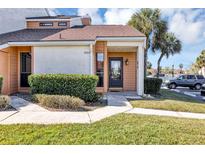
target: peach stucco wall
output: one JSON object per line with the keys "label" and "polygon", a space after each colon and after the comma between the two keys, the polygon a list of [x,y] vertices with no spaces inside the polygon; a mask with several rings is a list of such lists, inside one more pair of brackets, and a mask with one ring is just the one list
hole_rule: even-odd
{"label": "peach stucco wall", "polygon": [[8,52],[6,51],[0,51],[0,75],[3,76],[3,84],[2,93],[4,94],[8,93],[8,83],[7,85],[8,81]]}
{"label": "peach stucco wall", "polygon": [[[127,50],[125,50],[121,51],[119,47],[118,49],[117,46],[114,51],[110,50],[108,52],[107,43],[106,41],[97,41],[93,48],[94,48],[94,70],[96,70],[96,53],[99,52],[103,52],[104,54],[104,87],[97,87],[96,91],[99,92],[107,92],[109,89],[109,58],[112,57],[122,57],[123,59],[123,87],[122,87],[124,91],[132,91],[136,90],[136,69],[137,71],[136,62],[136,53],[137,49],[136,47],[133,51],[133,48],[127,48]],[[125,60],[128,59],[129,63],[128,65],[125,65]],[[94,73],[96,73],[95,71]]]}
{"label": "peach stucco wall", "polygon": [[[123,59],[123,90],[126,91],[132,91],[136,90],[136,52],[132,52],[126,51],[128,52],[108,52],[108,56],[109,58],[114,57],[122,57]],[[125,65],[125,60],[128,59],[128,65]]]}
{"label": "peach stucco wall", "polygon": [[19,59],[20,52],[30,52],[31,50],[31,48],[29,47],[7,47],[9,48],[2,49],[0,53],[0,74],[3,75],[3,91],[2,89],[3,94],[10,94],[18,92],[20,88],[19,86],[20,72],[19,74],[20,66],[19,68],[20,63]]}

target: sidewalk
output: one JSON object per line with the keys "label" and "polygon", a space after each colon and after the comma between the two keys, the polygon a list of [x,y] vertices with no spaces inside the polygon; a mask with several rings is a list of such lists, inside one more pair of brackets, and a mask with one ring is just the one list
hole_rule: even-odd
{"label": "sidewalk", "polygon": [[168,111],[164,110],[150,109],[139,108],[135,108],[131,110],[126,112],[126,113],[137,114],[151,115],[166,116],[172,117],[185,118],[201,119],[205,119],[205,114],[199,113],[183,112]]}
{"label": "sidewalk", "polygon": [[0,112],[0,124],[51,124],[74,123],[83,123],[87,124],[102,120],[103,119],[120,113],[135,114],[152,115],[165,116],[182,118],[205,119],[205,114],[195,113],[184,112],[180,112],[161,110],[151,109],[137,108],[133,108],[124,95],[118,95],[114,93],[111,93],[107,95],[108,102],[108,106],[97,109],[93,111],[73,112],[67,111],[69,112],[55,112],[49,111],[39,106],[39,105],[28,102],[23,99],[16,97],[12,97],[12,101],[11,105],[17,109],[17,111],[6,111]]}
{"label": "sidewalk", "polygon": [[[12,111],[0,112],[0,124],[29,124],[27,123],[34,124],[32,123],[39,124],[50,124],[71,123],[92,123],[117,114],[122,113],[131,109],[131,105],[130,104],[125,97],[117,96],[114,97],[111,95],[108,96],[108,106],[97,109],[93,111],[73,112],[67,111],[69,112],[55,112],[49,111],[43,108],[36,104],[31,103],[22,99],[18,97],[12,97],[12,102],[11,104],[15,109],[16,107],[17,111]],[[113,106],[114,101],[115,102],[119,102],[120,106]]]}

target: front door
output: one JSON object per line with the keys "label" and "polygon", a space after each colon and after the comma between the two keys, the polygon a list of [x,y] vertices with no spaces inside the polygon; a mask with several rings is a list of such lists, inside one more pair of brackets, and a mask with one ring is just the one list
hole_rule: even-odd
{"label": "front door", "polygon": [[31,54],[29,53],[20,53],[20,87],[29,87],[28,81],[28,77],[31,73]]}
{"label": "front door", "polygon": [[109,87],[123,87],[123,58],[109,58]]}

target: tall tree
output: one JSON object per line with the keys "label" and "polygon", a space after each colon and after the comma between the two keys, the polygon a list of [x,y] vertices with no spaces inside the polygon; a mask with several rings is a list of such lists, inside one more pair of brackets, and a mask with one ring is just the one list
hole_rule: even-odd
{"label": "tall tree", "polygon": [[183,73],[182,68],[183,70],[183,64],[179,64],[180,72],[181,75]]}
{"label": "tall tree", "polygon": [[151,69],[152,67],[152,63],[149,61],[147,61],[147,69]]}
{"label": "tall tree", "polygon": [[[149,47],[150,49],[151,43],[151,36],[152,34],[157,32],[157,28],[158,30],[160,26],[161,27],[161,31],[163,32],[167,31],[167,26],[166,22],[161,19],[161,13],[159,9],[155,9],[143,8],[133,14],[131,18],[128,22],[128,26],[129,25],[135,28],[145,34],[146,38],[147,38],[145,51],[144,58],[144,70],[145,68],[144,74],[145,72],[144,76],[146,77],[147,63],[147,54]],[[154,36],[156,36],[155,34]]]}
{"label": "tall tree", "polygon": [[177,53],[180,53],[182,47],[181,42],[180,40],[176,38],[176,36],[172,33],[160,33],[160,30],[159,32],[158,37],[160,37],[160,39],[153,39],[153,44],[152,48],[153,52],[160,51],[160,56],[157,63],[157,71],[158,69],[157,77],[159,77],[160,69],[160,64],[163,57],[166,56],[167,59],[170,55],[173,55]]}
{"label": "tall tree", "polygon": [[196,60],[196,64],[200,70],[202,67],[205,67],[205,50],[203,50],[199,56],[198,56]]}

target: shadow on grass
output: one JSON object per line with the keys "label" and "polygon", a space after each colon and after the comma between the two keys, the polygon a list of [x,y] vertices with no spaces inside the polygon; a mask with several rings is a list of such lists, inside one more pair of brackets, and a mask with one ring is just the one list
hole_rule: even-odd
{"label": "shadow on grass", "polygon": [[144,98],[143,100],[161,101],[170,100],[177,101],[183,103],[183,102],[188,103],[192,103],[205,104],[205,102],[201,100],[201,101],[190,96],[189,96],[179,93],[165,89],[161,89],[159,94],[153,95],[151,95],[155,98],[154,99],[150,98]]}

